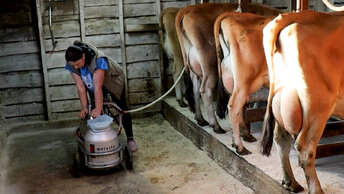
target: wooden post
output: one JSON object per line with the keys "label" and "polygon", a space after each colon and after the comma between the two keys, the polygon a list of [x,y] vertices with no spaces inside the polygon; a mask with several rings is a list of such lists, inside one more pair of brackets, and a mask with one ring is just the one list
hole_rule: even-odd
{"label": "wooden post", "polygon": [[85,27],[84,12],[84,7],[85,3],[84,0],[79,0],[79,13],[80,27],[80,31],[81,41],[84,42],[86,41],[85,34]]}
{"label": "wooden post", "polygon": [[163,52],[163,36],[162,27],[160,23],[161,5],[160,0],[156,0],[156,7],[157,19],[159,26],[158,34],[159,42],[158,40],[159,48],[159,69],[160,75],[159,73],[160,79],[160,88],[161,94],[165,92],[166,90],[165,86],[164,88],[164,83],[167,82],[168,78],[167,80],[164,76],[164,74],[165,68],[164,70]]}
{"label": "wooden post", "polygon": [[293,2],[292,4],[293,0],[289,0],[288,2],[287,0],[287,11],[290,12],[292,12],[290,11],[294,8],[292,8],[293,6]]}
{"label": "wooden post", "polygon": [[308,5],[308,0],[301,0],[302,4],[301,2],[301,10],[303,11],[308,10],[309,4]]}
{"label": "wooden post", "polygon": [[125,30],[124,21],[123,4],[123,0],[118,0],[119,18],[120,31],[121,45],[121,52],[122,64],[122,68],[125,78],[125,83],[126,99],[129,107],[129,105],[130,105],[128,93],[129,93],[128,88],[127,68],[126,57],[126,49]]}
{"label": "wooden post", "polygon": [[303,10],[308,10],[308,0],[296,0],[296,12],[305,11]]}
{"label": "wooden post", "polygon": [[40,50],[42,65],[43,76],[45,95],[45,100],[47,112],[46,111],[46,116],[48,120],[52,120],[51,103],[50,95],[49,82],[47,69],[46,60],[45,47],[44,43],[43,26],[42,22],[41,5],[40,0],[36,0],[37,17],[39,34],[39,38]]}

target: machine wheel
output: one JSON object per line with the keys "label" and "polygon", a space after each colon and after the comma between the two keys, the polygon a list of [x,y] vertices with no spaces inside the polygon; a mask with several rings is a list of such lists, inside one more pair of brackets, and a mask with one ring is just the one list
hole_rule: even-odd
{"label": "machine wheel", "polygon": [[133,162],[131,153],[127,147],[126,145],[124,149],[124,153],[123,155],[127,171],[128,170],[132,170],[133,168]]}
{"label": "machine wheel", "polygon": [[81,169],[80,156],[79,152],[75,152],[73,156],[73,163],[72,167],[69,170],[73,177],[78,178],[81,176]]}

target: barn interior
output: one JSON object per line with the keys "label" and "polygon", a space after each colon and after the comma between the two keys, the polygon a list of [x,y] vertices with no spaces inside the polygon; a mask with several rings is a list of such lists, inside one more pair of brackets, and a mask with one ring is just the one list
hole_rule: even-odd
{"label": "barn interior", "polygon": [[[71,76],[65,69],[64,55],[66,48],[76,40],[89,42],[117,61],[123,69],[126,77],[126,96],[130,109],[136,109],[152,102],[164,94],[173,85],[172,70],[172,62],[164,59],[161,42],[162,34],[159,24],[159,16],[162,10],[169,7],[181,8],[190,5],[204,3],[200,0],[105,0],[30,0],[26,1],[12,0],[0,1],[0,116],[0,153],[2,166],[0,170],[1,184],[0,193],[58,193],[62,191],[76,193],[112,193],[118,191],[116,186],[102,183],[119,178],[121,184],[129,180],[125,177],[127,172],[119,171],[114,173],[116,177],[105,175],[90,176],[76,181],[67,170],[72,162],[72,155],[77,146],[73,133],[80,123],[78,116],[80,105],[76,88]],[[243,143],[253,154],[240,157],[231,146],[232,139],[229,119],[220,120],[220,124],[228,133],[223,135],[215,134],[210,127],[199,127],[188,108],[179,108],[173,92],[170,96],[148,108],[133,115],[135,119],[148,118],[158,114],[179,132],[189,139],[198,149],[202,150],[222,168],[255,193],[288,193],[281,185],[282,176],[277,152],[273,146],[271,157],[261,156],[258,151],[257,143]],[[316,160],[317,173],[325,193],[344,193],[344,184],[343,157],[338,150],[326,155],[328,147],[324,146],[325,155]],[[262,3],[286,11],[295,10],[296,1],[280,0],[251,0],[252,3]],[[307,191],[307,185],[302,168],[298,166],[297,155],[292,147],[291,160],[296,178]],[[151,190],[141,190],[133,186],[136,182],[132,182],[126,186],[137,190],[120,190],[120,193],[161,193],[158,187]],[[331,11],[319,0],[309,0],[307,8],[318,11]],[[252,133],[258,140],[261,132],[261,121],[250,123]],[[338,136],[321,139],[321,144],[330,144],[343,141],[343,136]],[[207,2],[238,2],[235,0],[210,0]],[[334,5],[343,4],[343,0],[333,0]],[[145,160],[134,153],[134,169],[136,159]],[[333,126],[340,128],[340,123],[334,122]],[[83,183],[91,183],[88,187]],[[167,193],[172,191],[162,190]]]}

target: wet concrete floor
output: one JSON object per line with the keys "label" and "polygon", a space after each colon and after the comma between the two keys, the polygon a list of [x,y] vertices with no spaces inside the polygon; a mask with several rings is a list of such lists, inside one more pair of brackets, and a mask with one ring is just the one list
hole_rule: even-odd
{"label": "wet concrete floor", "polygon": [[[72,164],[72,157],[76,149],[77,145],[73,135],[76,127],[33,130],[28,129],[21,132],[13,133],[8,137],[5,151],[2,158],[0,173],[1,182],[0,193],[12,194],[29,193],[96,193],[102,194],[111,193],[224,193],[254,193],[251,189],[245,186],[222,169],[202,151],[197,149],[188,139],[173,129],[173,128],[160,114],[151,117],[135,119],[133,123],[135,136],[138,146],[138,151],[133,154],[134,170],[129,171],[119,166],[111,171],[105,172],[96,172],[85,174],[78,178],[72,177],[69,170]],[[120,135],[122,142],[125,135]]]}

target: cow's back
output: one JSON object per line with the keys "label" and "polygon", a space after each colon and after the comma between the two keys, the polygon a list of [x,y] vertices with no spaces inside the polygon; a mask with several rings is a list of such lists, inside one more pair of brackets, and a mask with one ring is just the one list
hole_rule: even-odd
{"label": "cow's back", "polygon": [[[294,69],[300,68],[302,79],[305,79],[306,84],[314,84],[314,87],[320,83],[324,83],[329,91],[333,91],[337,92],[339,88],[344,88],[344,61],[344,40],[342,36],[344,33],[344,17],[340,16],[335,16],[323,13],[315,13],[313,18],[305,22],[296,22],[289,25],[280,32],[279,45],[282,45],[283,54],[288,55],[298,56],[298,64],[293,61],[287,61],[289,60],[288,56],[285,58],[287,67]],[[280,77],[283,79],[292,79],[289,77]],[[294,46],[293,49],[287,45]]]}
{"label": "cow's back", "polygon": [[[233,67],[235,71],[240,71],[240,76],[249,72],[250,76],[253,76],[252,79],[258,77],[258,74],[267,74],[267,69],[265,57],[262,42],[263,34],[262,36],[262,31],[264,27],[268,22],[272,20],[272,17],[268,17],[254,14],[250,13],[242,13],[230,12],[221,22],[221,29],[223,33],[227,39],[230,50],[234,52],[233,56],[235,61],[232,65],[237,67]],[[268,81],[263,82],[267,83]],[[251,80],[252,82],[255,80]]]}
{"label": "cow's back", "polygon": [[182,28],[186,29],[187,30],[191,29],[194,32],[198,32],[201,36],[205,36],[204,37],[203,39],[199,39],[197,40],[202,40],[209,41],[209,39],[212,43],[214,38],[213,35],[213,26],[216,19],[221,13],[228,11],[232,11],[236,9],[237,7],[237,3],[208,3],[204,4],[200,4],[183,8],[180,12],[185,14],[182,14]]}
{"label": "cow's back", "polygon": [[244,9],[244,12],[247,12],[259,15],[266,16],[276,16],[281,13],[283,13],[284,12],[280,10],[269,6],[264,4],[256,3],[251,3],[247,4],[247,9]]}

